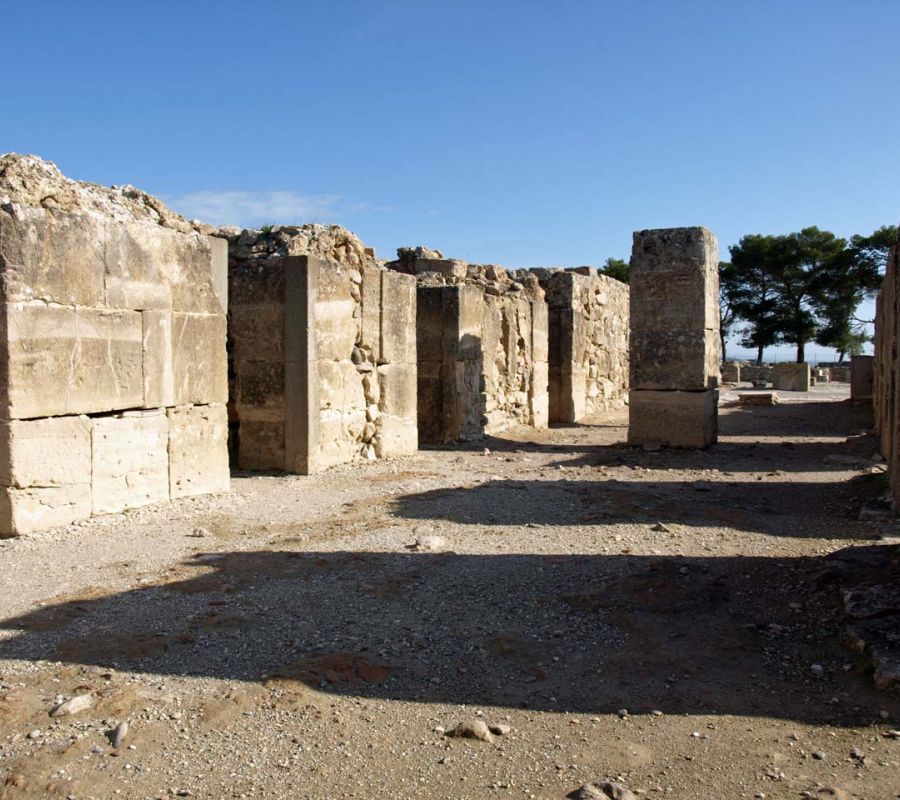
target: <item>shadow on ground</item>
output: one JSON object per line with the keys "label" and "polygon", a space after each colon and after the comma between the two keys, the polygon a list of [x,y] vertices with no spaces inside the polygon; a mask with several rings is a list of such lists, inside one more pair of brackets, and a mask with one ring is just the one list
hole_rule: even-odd
{"label": "shadow on ground", "polygon": [[[411,553],[234,552],[199,556],[168,583],[102,597],[99,589],[1,623],[16,633],[0,644],[0,658],[59,661],[150,673],[234,679],[394,700],[504,706],[589,713],[642,712],[761,715],[812,723],[855,724],[870,718],[873,699],[865,678],[840,668],[850,658],[837,641],[833,586],[822,558],[698,558],[577,555],[474,555]],[[853,704],[830,705],[829,697],[852,692]],[[825,664],[826,678],[818,681],[810,673],[810,663]]]}

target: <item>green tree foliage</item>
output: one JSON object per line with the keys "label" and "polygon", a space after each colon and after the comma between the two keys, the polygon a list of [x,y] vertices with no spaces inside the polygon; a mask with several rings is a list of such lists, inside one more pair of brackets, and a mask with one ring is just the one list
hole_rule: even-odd
{"label": "green tree foliage", "polygon": [[757,363],[762,363],[765,348],[777,344],[780,340],[780,320],[776,312],[778,301],[772,267],[774,256],[775,237],[752,234],[742,238],[739,243],[730,248],[731,257],[730,274],[726,275],[727,280],[726,287],[734,316],[746,323],[742,330],[741,346],[757,349]]}
{"label": "green tree foliage", "polygon": [[855,235],[848,241],[814,227],[781,236],[748,235],[731,248],[731,264],[720,277],[723,308],[729,308],[734,317],[745,321],[743,345],[756,348],[760,362],[765,347],[782,342],[796,345],[798,362],[805,360],[805,344],[811,341],[836,349],[841,360],[848,354],[859,353],[870,338],[855,314],[860,302],[877,292],[893,245],[897,242],[898,230],[893,226],[884,226],[868,236]]}
{"label": "green tree foliage", "polygon": [[629,263],[621,259],[611,258],[607,258],[603,266],[599,269],[600,273],[618,280],[624,283],[629,283],[630,266]]}

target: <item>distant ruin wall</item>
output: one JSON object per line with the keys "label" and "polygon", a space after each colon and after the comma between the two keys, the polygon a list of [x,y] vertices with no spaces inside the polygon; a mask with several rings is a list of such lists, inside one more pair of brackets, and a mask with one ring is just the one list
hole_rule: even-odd
{"label": "distant ruin wall", "polygon": [[623,406],[627,397],[629,372],[629,285],[598,273],[596,269],[587,267],[574,270],[550,269],[534,269],[547,298],[549,313],[549,422],[573,423],[590,416]]}
{"label": "distant ruin wall", "polygon": [[[247,231],[231,236],[229,249],[231,298],[229,333],[231,356],[233,413],[237,423],[238,463],[242,469],[274,469],[305,474],[351,461],[411,454],[417,450],[416,401],[415,278],[383,270],[353,235],[335,226],[282,227],[269,231]],[[297,255],[305,251],[322,255]]]}
{"label": "distant ruin wall", "polygon": [[0,156],[0,479],[0,534],[17,534],[175,498],[228,489],[226,402],[226,242],[210,237],[134,187],[105,188],[68,180],[51,164],[32,157]]}
{"label": "distant ruin wall", "polygon": [[414,275],[418,286],[417,344],[418,356],[418,419],[420,440],[428,444],[471,440],[504,431],[518,424],[544,428],[548,423],[548,308],[536,276],[529,273],[510,273],[495,265],[473,265],[443,257],[435,251],[400,250],[401,259],[388,265],[390,271]]}

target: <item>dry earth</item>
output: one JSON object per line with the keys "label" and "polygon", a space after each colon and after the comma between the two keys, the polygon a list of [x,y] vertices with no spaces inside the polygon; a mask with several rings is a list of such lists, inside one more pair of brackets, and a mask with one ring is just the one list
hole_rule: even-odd
{"label": "dry earth", "polygon": [[[900,798],[900,740],[886,735],[900,726],[899,698],[875,691],[865,665],[839,640],[840,612],[826,557],[846,547],[896,547],[879,539],[879,523],[857,521],[862,502],[884,490],[884,474],[865,464],[875,448],[868,408],[850,404],[844,387],[823,387],[771,408],[723,406],[721,443],[709,452],[643,451],[624,446],[626,415],[537,434],[523,430],[466,450],[431,450],[401,461],[337,469],[312,477],[236,476],[231,495],[184,501],[0,543],[0,798],[422,798],[561,798],[587,780],[616,779],[649,798]],[[441,735],[459,721],[478,720],[510,727],[490,743]],[[60,700],[87,692],[94,706],[76,715],[51,718],[48,712]],[[408,546],[428,534],[447,540],[441,551],[415,551]],[[112,748],[107,733],[124,719],[131,727],[120,750]],[[834,454],[860,456],[862,467],[822,459]]]}

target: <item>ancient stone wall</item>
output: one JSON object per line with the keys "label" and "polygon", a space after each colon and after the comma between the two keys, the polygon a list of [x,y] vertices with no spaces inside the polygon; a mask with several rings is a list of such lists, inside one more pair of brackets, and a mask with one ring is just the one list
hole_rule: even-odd
{"label": "ancient stone wall", "polygon": [[717,437],[717,402],[721,353],[719,332],[718,257],[715,237],[704,227],[635,231],[630,270],[630,361],[629,440],[632,444],[704,447],[715,442]]}
{"label": "ancient stone wall", "polygon": [[201,493],[227,490],[229,483],[227,455],[225,318],[227,285],[225,242],[206,235],[210,230],[179,217],[154,198],[130,186],[106,188],[69,180],[52,164],[33,157],[10,154],[0,157],[0,512],[0,534],[16,534],[67,523],[90,516]]}
{"label": "ancient stone wall", "polygon": [[462,261],[443,258],[438,251],[405,248],[398,251],[399,259],[387,265],[391,271],[415,276],[418,287],[417,347],[418,351],[418,416],[420,441],[430,443],[474,440],[521,424],[545,428],[548,422],[548,309],[536,276],[528,272],[510,273],[497,265],[471,265]]}
{"label": "ancient stone wall", "polygon": [[590,266],[573,270],[553,269],[532,269],[546,294],[549,313],[549,422],[574,423],[586,417],[623,406],[627,398],[629,365],[629,286],[600,273]]}
{"label": "ancient stone wall", "polygon": [[900,370],[900,352],[898,348],[898,326],[900,322],[898,307],[900,300],[897,283],[900,270],[900,243],[893,248],[879,294],[876,301],[876,310],[872,396],[876,429],[880,438],[880,450],[888,465],[894,508],[900,508],[900,448],[897,441],[900,436],[897,411],[900,386],[897,375]]}
{"label": "ancient stone wall", "polygon": [[356,460],[411,454],[417,449],[416,400],[415,278],[380,268],[371,252],[354,235],[339,227],[308,226],[278,226],[268,231],[224,231],[229,239],[229,273],[231,297],[229,320],[233,410],[239,467],[246,469],[273,469],[307,473]]}

